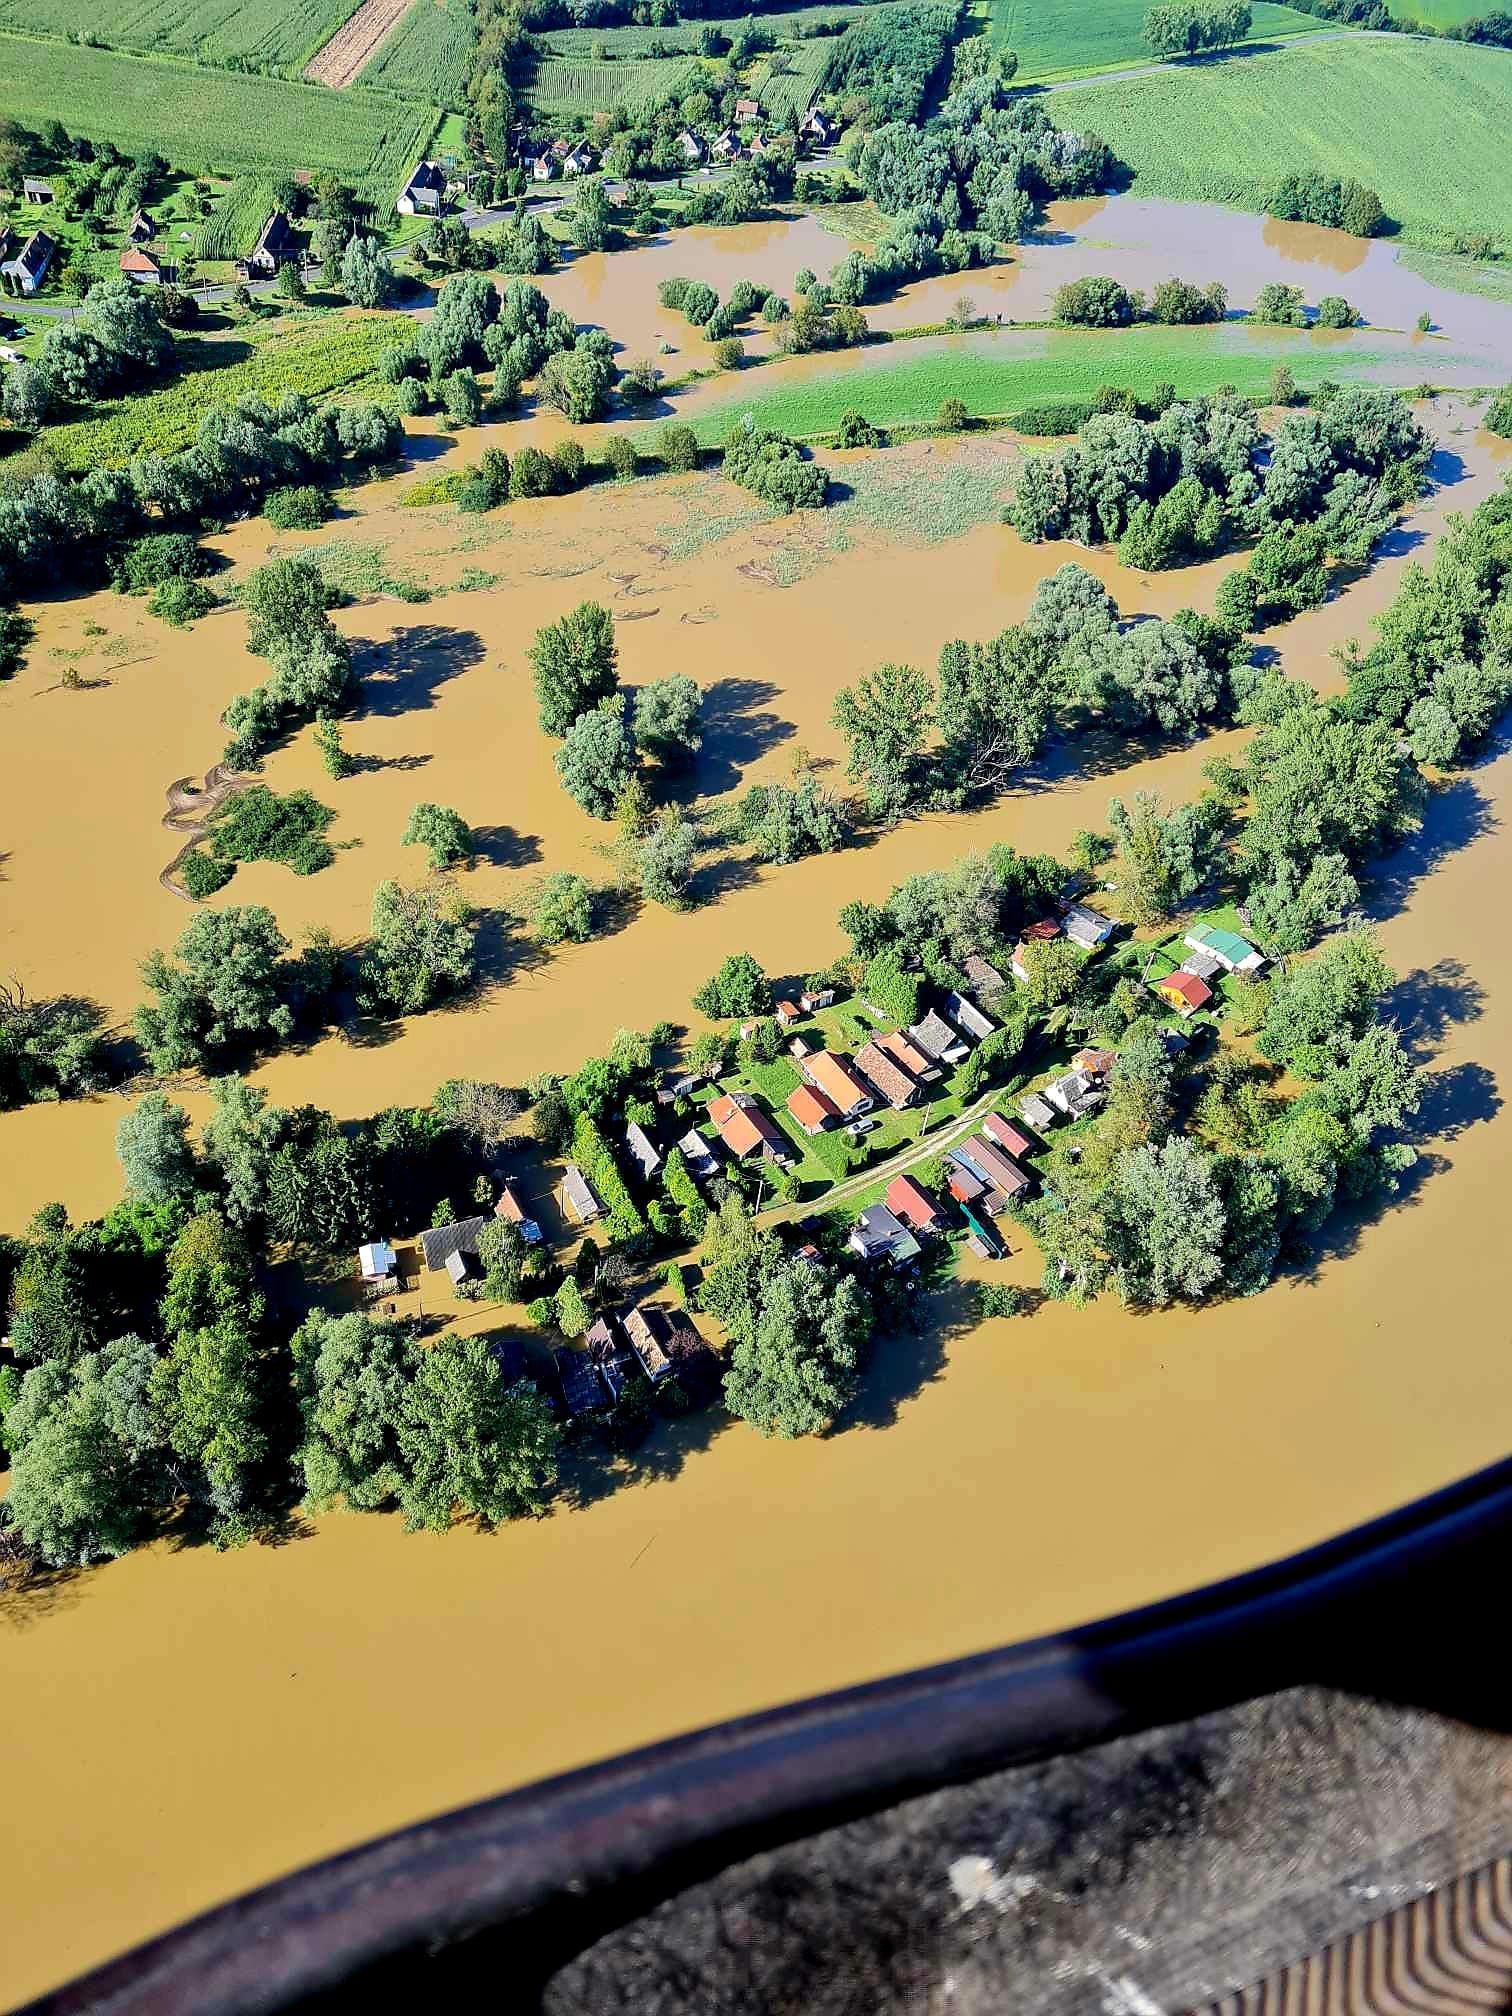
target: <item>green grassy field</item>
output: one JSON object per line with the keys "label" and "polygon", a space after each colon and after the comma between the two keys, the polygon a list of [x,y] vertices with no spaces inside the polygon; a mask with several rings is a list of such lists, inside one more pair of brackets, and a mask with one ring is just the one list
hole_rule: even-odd
{"label": "green grassy field", "polygon": [[200,54],[216,62],[231,58],[265,68],[298,70],[355,10],[359,0],[97,0],[85,11],[76,0],[0,0],[0,28],[68,38],[85,25],[94,36],[114,47],[152,53]]}
{"label": "green grassy field", "polygon": [[273,398],[286,391],[301,391],[316,400],[338,392],[357,393],[377,387],[377,358],[412,326],[402,315],[373,313],[356,315],[313,314],[289,328],[271,328],[252,323],[227,340],[188,339],[182,346],[185,374],[159,391],[104,405],[89,419],[46,430],[44,440],[63,468],[80,473],[96,466],[122,466],[139,452],[169,453],[188,445],[208,408],[252,393]]}
{"label": "green grassy field", "polygon": [[[990,0],[990,31],[996,44],[1014,49],[1019,58],[1019,80],[1034,81],[1147,60],[1150,54],[1141,38],[1147,0]],[[1316,18],[1271,0],[1254,0],[1252,41],[1269,41],[1305,33],[1316,33],[1323,24]]]}
{"label": "green grassy field", "polygon": [[619,108],[632,118],[650,113],[670,96],[680,95],[697,80],[697,60],[678,56],[664,59],[640,58],[604,62],[587,59],[549,58],[539,65],[531,90],[531,103],[540,112],[583,116]]}
{"label": "green grassy field", "polygon": [[179,168],[213,168],[232,174],[288,168],[330,169],[382,204],[387,202],[429,139],[436,122],[433,108],[355,89],[342,92],[286,80],[196,67],[178,59],[142,57],[0,34],[0,107],[24,126],[36,128],[51,119],[134,153],[157,151]]}
{"label": "green grassy field", "polygon": [[464,87],[473,45],[472,25],[461,0],[450,0],[446,6],[427,1],[413,6],[396,31],[381,46],[358,80],[361,85],[379,88],[434,104],[460,108],[465,101]]}
{"label": "green grassy field", "polygon": [[755,94],[764,110],[772,118],[781,120],[793,113],[803,114],[821,94],[840,39],[824,38],[786,45],[774,52],[755,77]]}
{"label": "green grassy field", "polygon": [[1231,324],[1213,328],[1175,329],[1143,327],[1124,332],[1029,330],[930,338],[751,371],[746,389],[685,413],[705,443],[717,442],[738,417],[751,412],[758,424],[808,438],[831,433],[846,410],[857,409],[876,425],[931,424],[944,398],[960,398],[973,416],[1000,417],[1045,400],[1089,398],[1106,382],[1148,392],[1162,382],[1175,383],[1179,396],[1199,396],[1227,382],[1251,397],[1265,394],[1275,365],[1285,363],[1304,387],[1333,377],[1408,386],[1453,374],[1462,383],[1482,382],[1485,366],[1446,343],[1415,347],[1408,339],[1382,340],[1365,331],[1343,336]]}
{"label": "green grassy field", "polygon": [[1053,107],[1058,123],[1096,128],[1137,173],[1137,193],[1263,207],[1266,191],[1285,168],[1312,168],[1357,178],[1376,190],[1406,239],[1451,247],[1457,234],[1512,231],[1512,60],[1503,50],[1396,37],[1352,37],[1056,93]]}

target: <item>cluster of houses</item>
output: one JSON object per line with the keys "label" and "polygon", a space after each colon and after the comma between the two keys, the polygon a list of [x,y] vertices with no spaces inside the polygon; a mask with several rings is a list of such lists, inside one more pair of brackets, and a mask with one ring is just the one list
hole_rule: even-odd
{"label": "cluster of houses", "polygon": [[[733,121],[710,140],[689,126],[678,133],[675,142],[684,163],[692,169],[714,162],[728,164],[744,158],[761,158],[780,143],[760,130],[761,106],[756,99],[741,99],[735,104]],[[521,158],[536,183],[575,178],[595,171],[601,156],[586,139],[559,137],[537,152]],[[830,147],[838,135],[838,123],[814,106],[799,127],[799,142],[817,148]],[[413,189],[414,177],[396,206],[406,215],[432,205],[413,201],[407,211],[404,206]],[[743,138],[742,127],[757,126],[755,133]]]}
{"label": "cluster of houses", "polygon": [[1239,934],[1221,927],[1201,924],[1186,934],[1183,942],[1189,954],[1178,969],[1152,983],[1152,991],[1185,1020],[1207,1006],[1213,999],[1213,982],[1222,975],[1257,976],[1266,963],[1263,955]]}

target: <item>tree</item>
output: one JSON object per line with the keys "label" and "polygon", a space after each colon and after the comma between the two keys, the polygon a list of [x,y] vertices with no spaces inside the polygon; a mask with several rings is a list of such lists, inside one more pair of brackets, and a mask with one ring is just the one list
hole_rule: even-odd
{"label": "tree", "polygon": [[474,837],[471,829],[454,809],[423,801],[413,808],[405,829],[402,845],[424,845],[429,851],[430,866],[436,870],[442,870],[472,857],[475,851]]}
{"label": "tree", "polygon": [[319,1312],[312,1314],[291,1340],[294,1389],[302,1424],[302,1437],[294,1457],[304,1482],[306,1501],[314,1510],[328,1509],[340,1496],[353,1509],[375,1509],[397,1498],[403,1474],[396,1428],[418,1356],[416,1344],[398,1326],[374,1322],[358,1313],[338,1317]]}
{"label": "tree", "polygon": [[115,1143],[129,1195],[150,1204],[187,1198],[196,1186],[195,1159],[188,1140],[188,1114],[158,1092],[144,1096],[117,1124]]}
{"label": "tree", "polygon": [[420,1013],[446,993],[465,991],[474,976],[475,964],[471,909],[458,894],[427,885],[412,889],[392,880],[380,883],[374,893],[368,954],[360,966],[361,997],[373,1012]]}
{"label": "tree", "polygon": [[397,1428],[399,1452],[407,1473],[399,1483],[398,1498],[407,1529],[447,1530],[459,1512],[488,1525],[543,1510],[555,1476],[556,1429],[547,1401],[528,1380],[505,1384],[496,1361],[483,1338],[446,1336],[420,1354],[412,1382],[403,1397]]}
{"label": "tree", "polygon": [[353,234],[341,255],[340,276],[342,289],[355,306],[368,310],[386,307],[394,295],[394,276],[388,259],[374,238]]}
{"label": "tree", "polygon": [[1299,326],[1305,322],[1302,289],[1277,282],[1268,282],[1261,287],[1251,314],[1251,319],[1258,323],[1281,326]]}
{"label": "tree", "polygon": [[1024,631],[1011,628],[986,644],[951,642],[943,647],[939,659],[936,719],[949,761],[956,767],[967,790],[994,791],[1004,788],[1014,773],[1039,755],[1053,722],[1060,684],[1044,653]]}
{"label": "tree", "polygon": [[33,1100],[48,1100],[96,1090],[108,1082],[100,1011],[94,1004],[69,996],[33,1000],[19,981],[0,982],[0,1111]]}
{"label": "tree", "polygon": [[919,974],[905,969],[897,946],[890,945],[883,948],[868,964],[864,981],[865,999],[898,1026],[910,1026],[918,1020],[920,1010],[921,980]]}
{"label": "tree", "polygon": [[584,601],[558,622],[540,628],[529,651],[541,726],[545,732],[561,738],[578,718],[617,691],[617,651],[611,614],[600,604]]}
{"label": "tree", "polygon": [[918,759],[926,744],[932,717],[933,691],[925,674],[905,665],[886,664],[837,694],[831,719],[849,743],[848,775],[864,785],[870,807],[876,814],[896,820],[916,792]]}
{"label": "tree", "polygon": [[556,1324],[563,1336],[570,1340],[585,1335],[592,1319],[577,1280],[569,1274],[557,1290],[553,1298]]}
{"label": "tree", "polygon": [[748,952],[727,955],[716,974],[701,986],[693,996],[693,1005],[712,1019],[747,1018],[771,1013],[773,999],[771,985],[761,965]]}
{"label": "tree", "polygon": [[448,1126],[455,1128],[480,1149],[486,1157],[493,1157],[510,1139],[522,1110],[521,1100],[514,1090],[490,1081],[458,1079],[448,1081],[438,1088],[433,1100],[434,1110]]}
{"label": "tree", "polygon": [[1085,695],[1102,706],[1121,727],[1134,732],[1157,726],[1167,734],[1190,734],[1221,702],[1224,687],[1218,673],[1207,663],[1181,628],[1173,623],[1158,620],[1139,623],[1094,645],[1083,668]]}
{"label": "tree", "polygon": [[1086,276],[1059,287],[1054,297],[1053,311],[1056,321],[1076,326],[1104,328],[1129,326],[1139,312],[1139,300],[1116,281],[1104,276]]}
{"label": "tree", "polygon": [[1219,862],[1225,818],[1216,800],[1209,798],[1165,812],[1157,793],[1137,792],[1130,807],[1116,797],[1109,804],[1109,824],[1117,840],[1123,865],[1122,883],[1128,892],[1130,921],[1140,926],[1158,923],[1169,917],[1208,880]]}
{"label": "tree", "polygon": [[1064,938],[1048,941],[1035,940],[1026,945],[1021,956],[1028,978],[1023,984],[1023,998],[1030,1008],[1040,1012],[1048,1012],[1070,1001],[1080,987],[1084,974],[1084,961],[1074,945]]}
{"label": "tree", "polygon": [[1376,1007],[1395,979],[1371,929],[1359,928],[1342,933],[1326,942],[1313,958],[1295,963],[1272,983],[1268,1012],[1256,1043],[1260,1053],[1304,1078],[1320,1078],[1349,1052],[1375,1019]]}
{"label": "tree", "polygon": [[634,771],[636,753],[634,740],[626,721],[623,701],[617,692],[572,722],[554,759],[556,771],[565,789],[590,817],[606,820],[614,817],[619,799]]}
{"label": "tree", "polygon": [[637,745],[666,770],[686,765],[701,747],[700,725],[703,694],[697,682],[685,674],[672,674],[637,691],[633,719]]}
{"label": "tree", "polygon": [[1104,1203],[1108,1241],[1118,1293],[1127,1304],[1162,1307],[1177,1297],[1200,1302],[1222,1278],[1225,1214],[1212,1163],[1194,1143],[1180,1136],[1128,1151],[1118,1159]]}
{"label": "tree", "polygon": [[322,714],[317,717],[313,738],[327,776],[338,780],[355,773],[358,761],[348,753],[342,745],[339,725],[330,715]]}
{"label": "tree", "polygon": [[593,889],[584,877],[562,870],[543,878],[535,884],[527,901],[527,916],[534,935],[543,945],[555,945],[567,941],[586,943],[593,937],[594,911]]}
{"label": "tree", "polygon": [[58,1567],[118,1557],[131,1548],[161,1487],[156,1428],[147,1394],[155,1355],[151,1344],[129,1335],[81,1357],[73,1367],[52,1360],[27,1371],[5,1418],[6,1443],[11,1453],[11,1482],[6,1502],[7,1520],[42,1560]]}
{"label": "tree", "polygon": [[594,178],[581,182],[569,214],[569,222],[573,241],[578,250],[585,252],[601,252],[609,245],[614,231],[613,215],[601,181]]}
{"label": "tree", "polygon": [[335,592],[314,562],[303,556],[278,558],[250,572],[241,590],[240,605],[248,620],[248,649],[258,656],[273,657],[280,646],[292,645],[331,629],[325,616],[335,599]]}
{"label": "tree", "polygon": [[665,807],[640,848],[638,863],[641,891],[646,900],[674,909],[684,908],[695,864],[698,842],[697,828],[674,807]]}
{"label": "tree", "polygon": [[732,1312],[735,1338],[724,1383],[726,1405],[764,1434],[787,1438],[823,1432],[835,1421],[855,1392],[861,1355],[871,1331],[871,1310],[855,1278],[792,1256],[763,1267],[748,1302]]}
{"label": "tree", "polygon": [[607,410],[616,372],[612,360],[595,350],[580,347],[567,351],[557,352],[548,359],[537,381],[537,395],[542,402],[558,410],[573,424],[587,424],[600,419]]}
{"label": "tree", "polygon": [[233,1315],[210,1327],[182,1332],[173,1338],[167,1355],[154,1367],[149,1388],[171,1449],[204,1474],[212,1507],[223,1515],[235,1513],[245,1501],[249,1475],[267,1453],[267,1438],[260,1422],[261,1406],[252,1341]]}
{"label": "tree", "polygon": [[270,911],[259,905],[199,913],[175,945],[173,962],[161,952],[152,952],[141,968],[146,984],[159,997],[136,1010],[136,1031],[158,1074],[208,1066],[239,1044],[287,1040],[294,1028],[294,1013],[288,1001],[289,975],[282,960],[289,948]]}

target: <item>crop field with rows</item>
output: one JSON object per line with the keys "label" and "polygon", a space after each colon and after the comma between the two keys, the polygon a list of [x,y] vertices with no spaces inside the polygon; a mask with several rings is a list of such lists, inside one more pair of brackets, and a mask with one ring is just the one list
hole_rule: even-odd
{"label": "crop field with rows", "polygon": [[252,245],[273,207],[273,184],[271,178],[260,175],[239,176],[200,227],[196,243],[198,257],[214,260],[228,260],[246,252]]}
{"label": "crop field with rows", "polygon": [[531,92],[532,103],[539,109],[564,113],[588,114],[619,107],[632,119],[651,114],[662,102],[696,86],[700,73],[698,65],[683,58],[633,59],[621,62],[550,59],[540,65]]}
{"label": "crop field with rows", "polygon": [[826,38],[785,46],[774,53],[758,80],[756,95],[765,113],[777,120],[804,113],[824,89],[839,38]]}
{"label": "crop field with rows", "polygon": [[473,41],[470,19],[461,0],[449,0],[449,4],[436,4],[436,0],[417,0],[397,29],[387,37],[361,74],[358,83],[439,105],[460,108],[464,100],[464,88]]}
{"label": "crop field with rows", "polygon": [[[697,52],[704,21],[694,20],[661,27],[627,26],[543,30],[539,37],[554,55],[587,59],[598,46],[610,59]],[[821,42],[834,39],[832,34],[818,34],[819,29],[846,26],[900,0],[863,0],[863,4],[819,5],[793,11],[764,11],[750,18],[757,27],[770,32],[781,42],[812,38]],[[709,22],[728,39],[744,24],[745,16],[738,19],[722,18]]]}
{"label": "crop field with rows", "polygon": [[361,89],[336,93],[319,86],[198,67],[178,59],[148,58],[0,33],[0,106],[21,124],[35,129],[56,118],[72,131],[110,140],[129,153],[159,152],[176,167],[195,172],[207,167],[233,175],[298,168],[334,171],[375,201],[387,203],[429,139],[436,123],[433,108]]}
{"label": "crop field with rows", "polygon": [[103,43],[133,51],[203,56],[214,63],[236,58],[260,69],[297,71],[352,13],[358,0],[98,0],[82,11],[78,0],[0,0],[0,28],[67,38],[79,31],[86,10],[88,30]]}

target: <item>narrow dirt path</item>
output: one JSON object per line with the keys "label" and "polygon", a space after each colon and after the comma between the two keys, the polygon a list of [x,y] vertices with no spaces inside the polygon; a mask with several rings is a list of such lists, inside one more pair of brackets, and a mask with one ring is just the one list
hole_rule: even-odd
{"label": "narrow dirt path", "polygon": [[425,0],[366,0],[306,65],[304,78],[339,90],[354,83],[383,43],[414,4],[425,4]]}

